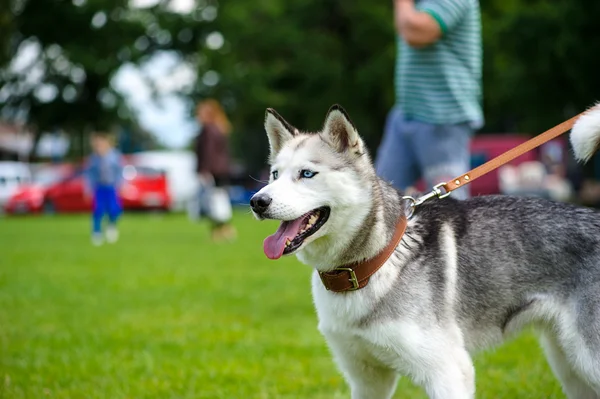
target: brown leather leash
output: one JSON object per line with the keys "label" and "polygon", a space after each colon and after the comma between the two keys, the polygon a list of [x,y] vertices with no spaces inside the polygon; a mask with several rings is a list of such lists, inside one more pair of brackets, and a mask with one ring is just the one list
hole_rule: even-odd
{"label": "brown leather leash", "polygon": [[[437,184],[432,191],[416,199],[412,197],[402,197],[412,202],[412,209],[433,197],[443,198],[448,196],[453,191],[470,183],[480,177],[494,170],[529,151],[563,134],[571,129],[577,120],[583,113],[581,113],[529,140],[470,171],[450,181]],[[383,251],[373,258],[360,262],[335,268],[331,271],[319,273],[323,284],[328,291],[338,292],[354,291],[366,286],[371,276],[383,266],[394,252],[402,239],[408,223],[408,218],[402,215],[397,223],[393,238]]]}
{"label": "brown leather leash", "polygon": [[534,149],[547,142],[565,133],[571,129],[577,120],[584,113],[580,113],[539,135],[502,154],[480,166],[446,183],[441,186],[448,194],[458,188],[463,186],[492,171],[529,151]]}
{"label": "brown leather leash", "polygon": [[453,191],[470,183],[480,177],[504,165],[512,160],[569,131],[573,126],[579,117],[586,112],[582,112],[537,136],[504,153],[481,165],[474,169],[447,182],[440,183],[433,187],[432,191],[416,199],[409,197],[404,197],[413,201],[413,208],[434,197],[443,198],[447,197]]}

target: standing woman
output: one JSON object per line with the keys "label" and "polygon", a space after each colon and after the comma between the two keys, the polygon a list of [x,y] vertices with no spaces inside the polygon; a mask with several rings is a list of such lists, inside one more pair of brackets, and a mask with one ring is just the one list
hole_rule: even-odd
{"label": "standing woman", "polygon": [[[208,99],[199,103],[196,109],[196,118],[201,126],[201,130],[195,141],[195,152],[197,159],[197,165],[196,169],[201,183],[204,187],[213,185],[218,188],[225,188],[229,185],[230,175],[230,161],[228,137],[231,131],[231,125],[221,105],[215,99]],[[212,218],[212,238],[216,241],[230,240],[235,238],[236,232],[230,220],[216,220]]]}

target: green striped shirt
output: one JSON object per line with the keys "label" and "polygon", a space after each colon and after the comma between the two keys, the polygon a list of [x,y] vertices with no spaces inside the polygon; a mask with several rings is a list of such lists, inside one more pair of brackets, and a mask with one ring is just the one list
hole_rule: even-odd
{"label": "green striped shirt", "polygon": [[416,8],[431,15],[439,23],[443,36],[434,44],[421,48],[412,48],[399,36],[398,55],[396,67],[396,94],[397,102],[405,115],[414,119],[436,124],[450,124],[470,122],[479,128],[483,123],[483,114],[481,106],[482,89],[481,84],[482,54],[480,13],[478,0],[421,0],[416,3]]}

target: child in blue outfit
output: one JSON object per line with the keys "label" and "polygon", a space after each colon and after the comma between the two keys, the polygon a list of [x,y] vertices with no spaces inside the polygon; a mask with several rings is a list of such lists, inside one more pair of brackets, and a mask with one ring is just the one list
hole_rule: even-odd
{"label": "child in blue outfit", "polygon": [[109,222],[106,231],[106,240],[110,243],[115,243],[118,239],[117,221],[123,209],[118,194],[122,179],[123,160],[120,152],[115,149],[109,136],[104,134],[96,133],[91,138],[93,153],[89,158],[85,173],[86,181],[86,194],[93,197],[93,211],[92,215],[93,225],[92,243],[99,246],[105,241],[102,232],[102,223],[104,216],[108,214]]}

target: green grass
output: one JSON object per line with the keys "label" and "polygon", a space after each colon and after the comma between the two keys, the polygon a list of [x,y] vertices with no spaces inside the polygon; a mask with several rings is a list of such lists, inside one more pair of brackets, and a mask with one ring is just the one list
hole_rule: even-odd
{"label": "green grass", "polygon": [[[121,226],[122,238],[118,244],[96,248],[89,244],[87,216],[13,218],[0,219],[0,398],[349,398],[349,392],[329,355],[324,341],[316,329],[317,322],[311,301],[309,282],[310,270],[292,258],[269,262],[262,252],[262,239],[276,228],[273,223],[252,221],[249,215],[239,213],[235,219],[240,239],[234,244],[215,245],[210,242],[207,225],[190,223],[183,216],[163,215],[126,215]],[[563,398],[560,388],[549,369],[533,336],[526,334],[497,351],[476,356],[478,398]],[[424,391],[402,378],[395,398],[425,398]]]}

